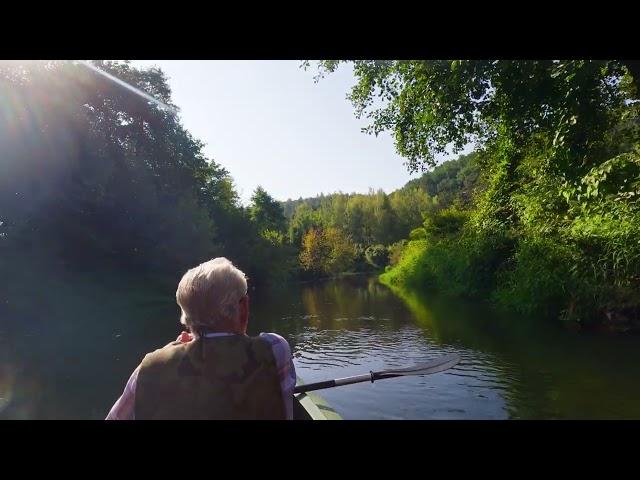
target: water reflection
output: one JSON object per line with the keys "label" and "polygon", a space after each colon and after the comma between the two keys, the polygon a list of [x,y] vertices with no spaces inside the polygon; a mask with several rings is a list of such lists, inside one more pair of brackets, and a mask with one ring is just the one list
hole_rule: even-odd
{"label": "water reflection", "polygon": [[298,287],[300,302],[284,309],[270,297],[258,298],[254,319],[255,329],[279,331],[289,338],[295,351],[297,369],[307,382],[356,374],[372,370],[411,365],[438,355],[454,352],[462,356],[462,362],[452,370],[431,376],[396,379],[377,383],[356,385],[323,391],[323,395],[347,418],[640,418],[640,388],[637,383],[640,354],[640,340],[636,337],[612,337],[571,333],[554,324],[532,323],[517,317],[502,315],[484,306],[400,291],[392,291],[375,280],[355,277]]}
{"label": "water reflection", "polygon": [[[360,384],[324,391],[323,395],[347,418],[506,418],[507,414],[500,389],[495,387],[502,381],[495,368],[481,369],[491,355],[442,341],[432,334],[430,328],[420,324],[427,316],[418,321],[402,299],[373,279],[355,277],[336,281],[330,281],[300,287],[297,313],[288,312],[282,317],[280,305],[269,297],[259,298],[253,313],[260,312],[259,319],[254,315],[254,331],[277,330],[288,337],[295,353],[298,373],[308,382],[363,373],[367,371],[406,366],[426,361],[436,356],[456,352],[463,358],[460,365],[448,371],[427,377],[408,377],[368,384]],[[290,321],[298,314],[298,322]],[[286,322],[277,321],[285,316]],[[287,328],[296,325],[291,331]]]}

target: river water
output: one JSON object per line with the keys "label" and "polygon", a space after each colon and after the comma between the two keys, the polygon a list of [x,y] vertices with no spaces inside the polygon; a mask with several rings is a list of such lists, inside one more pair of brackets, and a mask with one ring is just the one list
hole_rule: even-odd
{"label": "river water", "polygon": [[[372,278],[354,277],[290,286],[277,290],[251,290],[250,335],[269,330],[281,334],[291,343],[297,373],[306,383],[396,367],[407,367],[447,353],[459,353],[462,362],[448,371],[421,377],[405,377],[339,387],[318,392],[346,419],[640,419],[640,337],[567,332],[558,325],[532,321],[491,311],[486,306],[390,290]],[[103,418],[124,387],[125,382],[144,354],[169,342],[179,333],[177,308],[170,298],[136,294],[136,290],[124,288],[120,291],[78,294],[77,301],[44,304],[45,321],[20,319],[21,328],[8,328],[9,322],[0,323],[0,418]]]}

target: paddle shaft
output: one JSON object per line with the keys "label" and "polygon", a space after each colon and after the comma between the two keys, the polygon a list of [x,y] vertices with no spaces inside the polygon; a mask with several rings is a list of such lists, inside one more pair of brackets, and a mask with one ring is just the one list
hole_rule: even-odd
{"label": "paddle shaft", "polygon": [[456,354],[452,354],[436,359],[424,364],[406,368],[375,372],[371,371],[367,374],[363,374],[354,376],[314,383],[296,386],[293,393],[302,393],[310,391],[363,382],[369,381],[373,382],[377,380],[402,376],[419,375],[424,375],[441,372],[454,366],[460,361],[460,357]]}
{"label": "paddle shaft", "polygon": [[385,374],[374,372],[370,372],[370,373],[331,380],[308,384],[299,385],[294,388],[294,393],[300,393],[339,386],[370,381],[373,383],[376,380],[401,376],[400,374]]}

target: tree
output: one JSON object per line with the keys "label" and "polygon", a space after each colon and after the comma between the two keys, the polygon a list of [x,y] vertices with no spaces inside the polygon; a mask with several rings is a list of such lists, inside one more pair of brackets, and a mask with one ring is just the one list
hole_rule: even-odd
{"label": "tree", "polygon": [[258,186],[251,197],[251,204],[249,208],[249,214],[251,219],[255,224],[260,232],[267,230],[271,230],[279,232],[286,232],[286,219],[284,215],[284,211],[282,205],[272,197],[260,186]]}
{"label": "tree", "polygon": [[[282,233],[284,223],[273,200],[263,191],[259,193],[253,214],[260,226],[260,231],[240,203],[228,171],[203,154],[203,145],[185,130],[178,116],[81,64],[68,61],[51,62],[1,63],[0,68],[0,99],[6,107],[0,113],[0,257],[11,258],[16,267],[33,256],[66,262],[73,267],[117,267],[122,271],[147,272],[174,275],[213,256],[226,255],[254,278],[266,281],[274,271],[280,279],[279,265],[290,266],[285,260],[295,256],[273,236],[261,237],[260,232],[274,227]],[[151,95],[175,109],[165,75],[158,69],[138,70],[126,62],[94,61],[93,66]]]}
{"label": "tree", "polygon": [[[617,87],[628,71],[620,61],[551,60],[539,61],[488,61],[435,60],[419,61],[353,61],[357,83],[351,90],[350,98],[358,116],[365,116],[373,121],[366,131],[377,134],[388,129],[393,133],[399,153],[407,158],[410,171],[435,164],[435,154],[446,152],[450,146],[457,152],[470,142],[476,142],[479,147],[490,146],[504,150],[516,151],[529,142],[532,136],[545,132],[564,155],[582,156],[603,134],[611,120],[609,112],[634,94],[631,90],[622,91]],[[321,61],[319,65],[320,76],[337,68],[341,61]],[[382,105],[374,100],[377,96],[382,99]]]}
{"label": "tree", "polygon": [[321,229],[311,228],[303,235],[301,250],[299,256],[300,263],[303,269],[307,272],[318,275],[324,273],[323,263],[325,258],[328,256],[328,250],[323,238],[323,232]]}
{"label": "tree", "polygon": [[289,223],[289,241],[295,245],[300,245],[304,234],[312,228],[317,228],[323,226],[323,223],[318,212],[316,211],[305,201],[297,206]]}
{"label": "tree", "polygon": [[[207,214],[205,192],[208,186],[216,182],[215,165],[202,154],[202,144],[191,137],[176,116],[80,64],[64,61],[4,64],[0,69],[0,96],[12,109],[0,117],[0,203],[7,232],[5,246],[14,253],[30,251],[48,252],[50,257],[63,258],[72,263],[111,262],[132,269],[158,269],[170,272],[220,252],[213,219]],[[170,90],[160,70],[137,70],[125,62],[96,62],[95,66],[171,105]]]}
{"label": "tree", "polygon": [[423,189],[417,187],[413,187],[408,184],[406,186],[392,193],[389,197],[392,209],[395,213],[396,221],[396,225],[395,229],[399,238],[405,238],[410,231],[423,223],[424,216],[435,208],[433,200]]}
{"label": "tree", "polygon": [[380,189],[372,199],[373,203],[374,223],[371,228],[373,241],[382,244],[389,244],[400,238],[402,234],[398,235],[398,223],[396,214],[392,207],[388,196]]}
{"label": "tree", "polygon": [[[640,247],[636,239],[640,215],[637,186],[640,145],[639,63],[635,61],[594,60],[490,61],[429,60],[425,61],[353,61],[357,82],[350,94],[357,115],[370,118],[369,133],[391,132],[395,137],[398,152],[405,157],[410,171],[434,167],[436,155],[475,144],[475,154],[435,168],[412,185],[422,187],[439,205],[425,216],[424,230],[427,240],[410,242],[387,278],[415,284],[440,284],[456,294],[493,295],[497,301],[524,311],[581,319],[612,316],[617,304],[638,312],[638,300]],[[320,75],[335,70],[340,62],[324,61],[319,63]]]}
{"label": "tree", "polygon": [[326,258],[324,265],[324,269],[327,273],[334,274],[348,271],[351,267],[355,259],[355,247],[349,236],[345,234],[339,229],[331,227],[323,231],[324,236],[328,249],[328,258]]}
{"label": "tree", "polygon": [[307,272],[316,275],[332,275],[347,271],[353,264],[355,257],[355,247],[348,236],[338,229],[331,227],[320,229],[313,228],[306,232],[303,238],[301,251],[299,257],[302,268]]}

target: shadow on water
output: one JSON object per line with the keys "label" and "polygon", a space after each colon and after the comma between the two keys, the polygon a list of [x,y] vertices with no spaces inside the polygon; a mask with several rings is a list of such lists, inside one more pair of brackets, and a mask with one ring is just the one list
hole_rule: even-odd
{"label": "shadow on water", "polygon": [[69,419],[82,418],[103,419],[122,390],[128,378],[145,353],[165,344],[178,333],[178,312],[170,291],[159,288],[147,279],[126,277],[113,274],[93,275],[69,274],[63,270],[59,271],[40,271],[37,286],[26,293],[26,285],[33,284],[33,276],[25,272],[15,272],[14,281],[0,308],[0,418],[29,419]]}
{"label": "shadow on water", "polygon": [[628,336],[611,336],[570,332],[558,324],[529,320],[493,311],[487,307],[393,290],[403,300],[414,316],[417,324],[423,327],[426,333],[439,341],[491,355],[493,366],[500,372],[504,385],[504,394],[510,418],[553,418],[588,419],[640,418],[640,386],[637,381],[640,363],[640,338]]}

